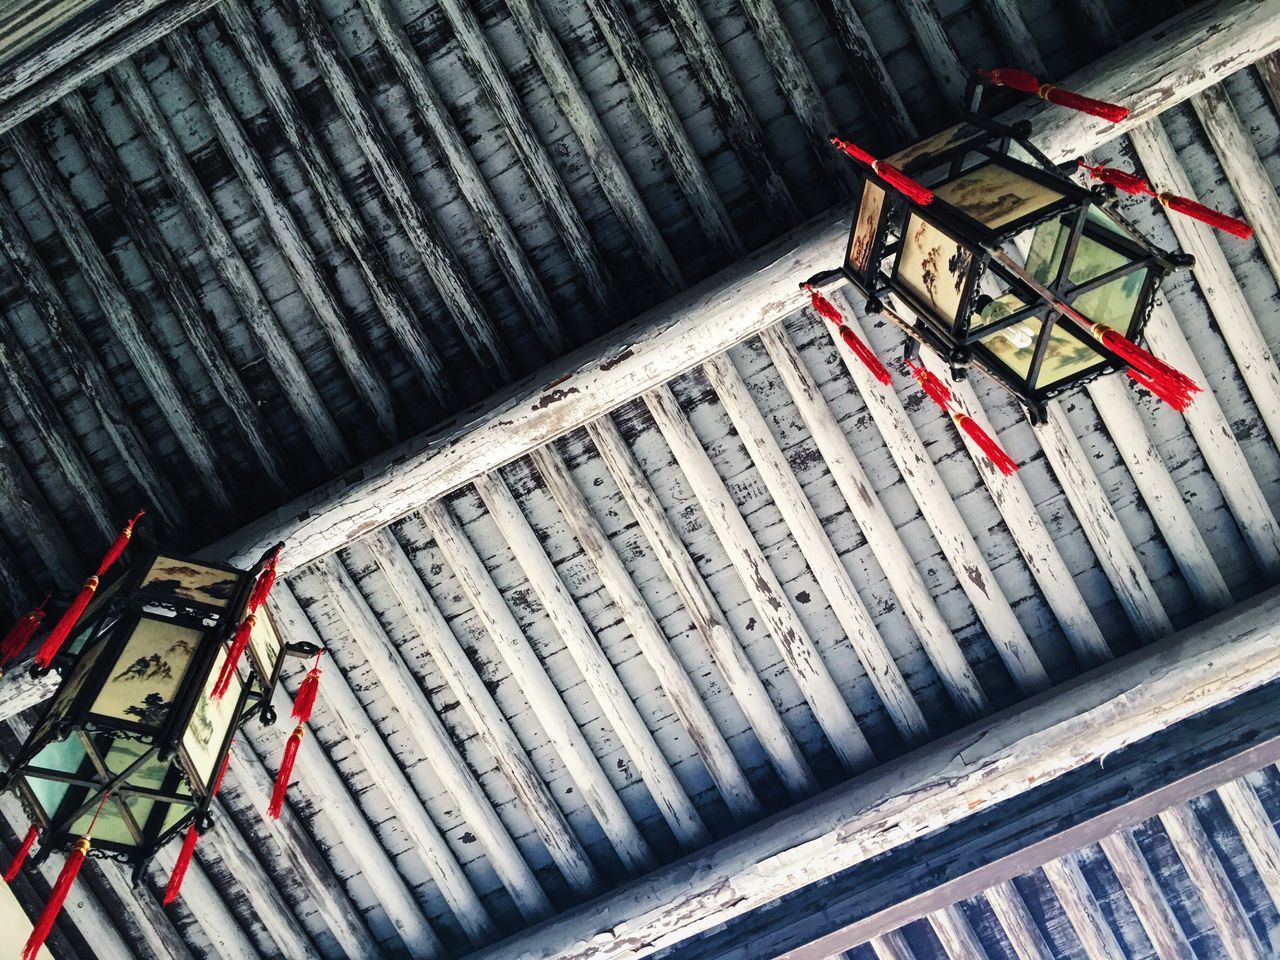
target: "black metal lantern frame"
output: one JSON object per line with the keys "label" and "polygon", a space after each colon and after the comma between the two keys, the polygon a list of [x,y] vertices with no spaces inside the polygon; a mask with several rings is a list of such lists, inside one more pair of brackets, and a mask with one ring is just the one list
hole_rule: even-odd
{"label": "black metal lantern frame", "polygon": [[[86,611],[67,650],[53,663],[64,678],[48,709],[14,759],[3,785],[13,785],[42,833],[37,863],[55,849],[68,849],[98,810],[112,829],[95,831],[93,854],[135,864],[135,880],[155,852],[194,821],[201,832],[211,826],[210,808],[217,779],[239,728],[256,714],[265,725],[276,720],[270,701],[287,656],[314,657],[320,649],[310,643],[278,644],[272,651],[251,643],[244,661],[248,668],[228,706],[230,719],[214,751],[219,728],[208,721],[210,689],[267,557],[247,572],[205,561],[154,553],[108,584]],[[168,699],[150,696],[123,709],[112,709],[111,685],[151,671],[166,681],[180,662],[182,671]],[[219,595],[202,599],[155,574],[163,562],[170,569],[193,569],[224,578],[218,582]],[[147,634],[174,642],[164,657],[154,654],[125,663],[128,645]],[[209,742],[199,758],[189,751],[185,736],[194,725],[206,723]],[[257,612],[261,628],[276,637],[266,611]],[[179,649],[181,660],[172,664],[167,653]]]}
{"label": "black metal lantern frame", "polygon": [[[967,101],[975,107],[963,123],[890,159],[904,174],[934,191],[933,201],[924,205],[896,190],[869,167],[858,166],[862,189],[840,272],[867,296],[869,312],[885,311],[915,339],[932,347],[949,363],[954,377],[960,380],[975,365],[1017,395],[1038,420],[1046,400],[1103,373],[1129,366],[1118,356],[1064,315],[1064,306],[1114,328],[1121,335],[1134,341],[1146,325],[1157,283],[1172,270],[1189,264],[1191,258],[1157,249],[1114,210],[1115,189],[1103,186],[1085,190],[1029,143],[1030,125],[1006,126],[976,113],[981,87],[972,83]],[[992,199],[978,192],[962,204],[949,188],[983,182],[1024,184],[1040,198],[1023,212],[991,223],[974,214]],[[1093,318],[1084,307],[1090,294],[1139,275],[1142,281],[1122,287],[1134,308],[1124,317]],[[1025,249],[1022,264],[1006,248],[1058,224],[1052,256],[1041,276],[1034,275]],[[1035,343],[1023,370],[984,341],[1015,333],[1027,340],[1030,329]],[[1072,277],[1082,245],[1115,256],[1115,266],[1080,277]],[[1072,353],[1083,359],[1077,371],[1046,373],[1046,356],[1052,343],[1057,353]],[[923,236],[947,241],[943,256],[920,266],[918,240]],[[890,295],[906,306],[915,318],[906,320],[887,308]],[[955,279],[943,303],[920,286],[920,278],[934,290]]]}

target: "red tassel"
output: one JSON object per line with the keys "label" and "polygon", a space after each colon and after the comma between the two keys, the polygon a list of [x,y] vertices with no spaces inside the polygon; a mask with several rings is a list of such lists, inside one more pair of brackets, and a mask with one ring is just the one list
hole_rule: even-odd
{"label": "red tassel", "polygon": [[227,752],[224,756],[211,790],[211,796],[216,795],[226,774],[234,745],[234,738]]}
{"label": "red tassel", "polygon": [[161,902],[167,906],[178,898],[182,883],[194,854],[194,850],[199,836],[194,821],[189,826],[172,871]]}
{"label": "red tassel", "polygon": [[316,662],[312,669],[308,672],[300,686],[293,705],[292,716],[301,723],[305,723],[309,720],[316,701],[321,673],[319,664],[323,651],[317,654]]}
{"label": "red tassel", "polygon": [[1009,457],[992,437],[972,418],[963,413],[957,412],[953,415],[953,420],[970,438],[997,470],[1005,476],[1013,475],[1018,469],[1018,464]]}
{"label": "red tassel", "polygon": [[812,306],[821,317],[839,327],[843,322],[843,316],[835,305],[808,283],[804,283],[803,288],[809,294]]}
{"label": "red tassel", "polygon": [[126,525],[117,536],[104,556],[96,572],[97,577],[102,577],[123,553],[131,539],[134,526],[139,519],[144,515],[146,511],[139,511]]}
{"label": "red tassel", "polygon": [[19,619],[0,642],[0,669],[4,668],[21,653],[38,630],[45,616],[45,607],[51,596],[47,595],[39,605]]}
{"label": "red tassel", "polygon": [[1130,375],[1134,380],[1179,411],[1184,410],[1202,388],[1196,382],[1106,325],[1089,321],[1076,311],[1067,308],[1065,314],[1131,367]]}
{"label": "red tassel", "polygon": [[249,642],[251,631],[256,621],[255,615],[251,611],[241,622],[238,626],[229,651],[210,695],[212,700],[221,700],[228,691],[240,660]]}
{"label": "red tassel", "polygon": [[841,324],[839,328],[839,333],[843,341],[860,360],[876,380],[883,384],[887,385],[891,383],[892,379],[888,371],[866,343],[853,332],[847,325]]}
{"label": "red tassel", "polygon": [[95,575],[86,580],[68,608],[59,619],[36,653],[34,661],[42,669],[48,669],[59,651],[93,597],[100,582],[99,577]]}
{"label": "red tassel", "polygon": [[68,857],[56,881],[50,896],[27,941],[22,954],[22,960],[34,960],[46,940],[90,849],[90,839],[86,836],[78,840]]}
{"label": "red tassel", "polygon": [[1168,209],[1192,218],[1242,239],[1251,239],[1254,230],[1247,222],[1222,213],[1193,200],[1164,192],[1158,192],[1148,183],[1136,174],[1103,166],[1090,166],[1080,157],[1077,162],[1080,168],[1086,171],[1095,179],[1115,186],[1126,193],[1148,195],[1154,197]]}
{"label": "red tassel", "polygon": [[1129,368],[1126,372],[1129,378],[1139,386],[1180,412],[1184,411],[1190,404],[1193,398],[1185,393],[1176,390],[1170,391],[1165,383],[1148,379],[1137,371]]}
{"label": "red tassel", "polygon": [[1117,123],[1125,119],[1129,114],[1128,108],[1098,100],[1058,88],[1050,84],[1042,83],[1029,72],[1012,68],[1001,68],[990,71],[979,70],[978,74],[998,86],[1006,87],[1036,96],[1043,100]]}
{"label": "red tassel", "polygon": [[39,830],[36,825],[32,824],[6,870],[3,876],[5,882],[10,883],[16,878],[21,868],[38,837]]}
{"label": "red tassel", "polygon": [[887,184],[900,192],[909,199],[922,206],[932,203],[934,199],[933,192],[904,174],[891,164],[876,159],[856,145],[847,142],[837,137],[831,137],[831,143],[851,157],[867,165]]}
{"label": "red tassel", "polygon": [[929,397],[946,411],[950,412],[951,392],[942,381],[929,371],[907,359],[906,365],[914,378]]}
{"label": "red tassel", "polygon": [[300,723],[294,730],[288,739],[281,763],[274,785],[268,809],[268,815],[273,819],[278,819],[281,814],[289,782],[300,745],[304,735],[304,728]]}
{"label": "red tassel", "polygon": [[246,613],[253,613],[264,603],[277,578],[277,566],[281,547],[277,546],[272,552],[252,589],[248,603]]}

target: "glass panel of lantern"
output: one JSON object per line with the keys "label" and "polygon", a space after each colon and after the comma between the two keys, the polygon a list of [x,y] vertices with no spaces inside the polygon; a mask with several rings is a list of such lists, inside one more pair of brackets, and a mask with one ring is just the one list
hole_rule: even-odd
{"label": "glass panel of lantern", "polygon": [[[85,833],[104,792],[110,791],[93,830],[93,846],[130,859],[144,859],[179,830],[199,808],[249,700],[237,675],[227,696],[215,701],[208,696],[227,656],[225,642],[238,623],[256,574],[159,554],[106,587],[81,619],[66,651],[75,657],[47,711],[14,761],[18,785],[48,839],[41,846],[51,848]],[[262,697],[278,664],[266,665],[253,656],[252,692]],[[264,656],[282,654],[278,642]],[[259,622],[267,622],[266,611],[259,611]]]}
{"label": "glass panel of lantern", "polygon": [[1158,279],[1173,268],[1166,258],[1102,203],[1098,197],[1022,149],[1010,130],[963,124],[888,159],[891,163],[932,191],[935,199],[923,206],[885,185],[870,169],[860,168],[863,180],[843,266],[844,274],[873,301],[890,291],[919,318],[914,331],[958,367],[974,362],[1026,400],[1037,403],[1085,377],[1124,365],[1076,323],[1063,317],[1054,304],[1063,304],[1131,339],[1140,335]]}

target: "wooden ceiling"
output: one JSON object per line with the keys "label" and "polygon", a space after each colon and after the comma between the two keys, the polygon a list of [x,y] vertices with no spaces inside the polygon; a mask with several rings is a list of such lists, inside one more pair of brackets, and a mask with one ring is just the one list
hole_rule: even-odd
{"label": "wooden ceiling", "polygon": [[[136,894],[109,863],[88,871],[85,896],[59,927],[59,956],[290,957],[519,955],[519,932],[933,739],[1264,590],[1280,579],[1280,379],[1273,360],[1280,261],[1278,75],[1269,59],[1239,72],[1216,65],[1218,84],[1097,149],[1097,156],[1253,221],[1257,243],[1229,241],[1139,202],[1126,209],[1155,242],[1196,253],[1198,272],[1169,282],[1152,322],[1151,346],[1211,388],[1184,420],[1110,377],[1062,403],[1039,429],[988,383],[957,390],[1024,467],[1013,480],[991,474],[904,380],[880,389],[807,311],[776,310],[736,345],[679,364],[641,397],[582,416],[589,423],[406,504],[296,562],[273,607],[290,637],[324,642],[332,656],[288,811],[277,824],[262,817],[284,730],[251,728],[224,787],[223,813],[177,905],[162,911],[155,896],[171,850]],[[419,4],[224,1],[3,134],[0,156],[0,362],[9,378],[0,400],[0,577],[15,608],[47,585],[71,586],[119,517],[145,502],[161,536],[197,547],[276,507],[294,522],[294,497],[326,482],[336,491],[372,475],[353,466],[414,435],[499,423],[477,403],[501,388],[537,395],[547,363],[756,251],[846,197],[846,182],[820,141],[833,127],[886,151],[944,123],[964,68],[1014,63],[1060,78],[1174,11],[1165,3],[728,2]],[[1266,957],[1280,939],[1280,775],[1271,767],[857,949],[857,957]],[[900,349],[893,328],[837,295],[883,358]],[[792,270],[785,243],[760,254],[759,272]],[[3,798],[6,845],[25,827],[20,810]],[[1080,140],[1068,126],[1053,134],[1063,160]],[[722,298],[723,276],[685,296]],[[1251,42],[1276,47],[1274,16]],[[40,878],[16,892],[38,901]]]}

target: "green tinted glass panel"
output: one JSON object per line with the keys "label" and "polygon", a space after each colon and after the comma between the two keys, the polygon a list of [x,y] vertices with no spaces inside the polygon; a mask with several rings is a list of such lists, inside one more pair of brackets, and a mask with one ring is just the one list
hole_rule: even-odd
{"label": "green tinted glass panel", "polygon": [[32,762],[32,766],[68,773],[73,773],[79,770],[85,758],[85,750],[82,742],[78,736],[72,735],[65,740],[52,742],[45,746],[36,756]]}
{"label": "green tinted glass panel", "polygon": [[1143,290],[1147,275],[1146,267],[1112,280],[1095,289],[1077,296],[1072,305],[1090,319],[1110,326],[1122,334],[1128,334]]}
{"label": "green tinted glass panel", "polygon": [[108,799],[101,809],[95,823],[94,818],[96,803],[72,823],[70,830],[71,835],[78,837],[90,832],[90,825],[92,824],[91,837],[92,841],[107,842],[131,846],[137,842],[122,817],[116,800]]}
{"label": "green tinted glass panel", "polygon": [[[105,759],[108,769],[113,773],[121,773],[127,769],[150,749],[150,745],[142,742],[121,739],[113,742]],[[129,776],[127,782],[132,786],[148,789],[161,789],[171,764],[161,762],[153,757],[145,762]]]}
{"label": "green tinted glass panel", "polygon": [[1010,293],[992,299],[982,310],[975,313],[971,322],[970,331],[975,332],[1012,314],[1026,305],[1022,299]]}
{"label": "green tinted glass panel", "polygon": [[70,788],[68,784],[44,779],[34,776],[28,776],[24,778],[28,786],[45,815],[46,819],[52,816],[62,802]]}
{"label": "green tinted glass panel", "polygon": [[1028,376],[1035,351],[1036,343],[1042,328],[1042,321],[1037,317],[1031,317],[984,337],[979,342],[1023,380]]}
{"label": "green tinted glass panel", "polygon": [[[1026,262],[1026,270],[1038,282],[1045,285],[1051,285],[1056,282],[1070,233],[1069,229],[1059,219],[1041,224],[1034,229]],[[1026,234],[1018,234],[1020,238]]]}
{"label": "green tinted glass panel", "polygon": [[1068,333],[1059,322],[1050,332],[1042,364],[1034,385],[1038,388],[1048,387],[1062,380],[1103,364],[1107,360],[1087,343]]}
{"label": "green tinted glass panel", "polygon": [[1067,276],[1068,281],[1073,284],[1083,284],[1132,261],[1125,255],[1090,238],[1082,235],[1079,242]]}

